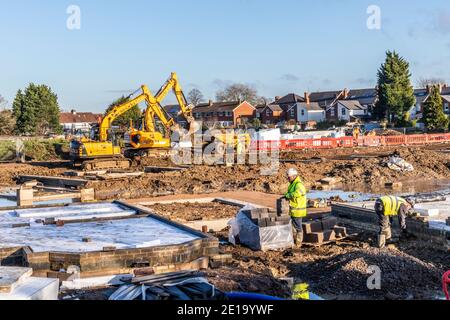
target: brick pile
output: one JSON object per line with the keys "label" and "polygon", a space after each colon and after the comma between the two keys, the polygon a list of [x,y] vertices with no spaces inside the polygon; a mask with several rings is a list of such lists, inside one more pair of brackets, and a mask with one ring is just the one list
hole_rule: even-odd
{"label": "brick pile", "polygon": [[344,238],[348,235],[345,227],[337,226],[337,219],[334,217],[324,217],[317,220],[303,223],[304,241],[305,243],[309,243],[319,245]]}
{"label": "brick pile", "polygon": [[277,200],[277,209],[273,210],[268,208],[256,208],[249,210],[243,210],[242,212],[256,225],[261,228],[286,225],[290,223],[289,208],[288,202],[282,199]]}

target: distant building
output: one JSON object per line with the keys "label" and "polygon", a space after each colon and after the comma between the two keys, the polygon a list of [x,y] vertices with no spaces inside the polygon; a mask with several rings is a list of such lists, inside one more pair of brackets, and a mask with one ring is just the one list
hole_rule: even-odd
{"label": "distant building", "polygon": [[259,117],[261,121],[262,124],[276,124],[284,120],[283,114],[283,110],[279,105],[275,104],[271,104],[261,108],[263,109],[259,111]]}
{"label": "distant building", "polygon": [[193,115],[196,120],[201,120],[203,124],[210,128],[236,128],[241,126],[250,121],[256,117],[256,108],[246,101],[216,102],[208,101],[210,102],[197,105],[193,110]]}
{"label": "distant building", "polygon": [[357,100],[338,100],[327,110],[327,119],[332,120],[348,121],[365,120],[369,118],[368,106],[364,106]]}
{"label": "distant building", "polygon": [[81,112],[79,113],[74,110],[70,112],[64,112],[60,113],[60,123],[63,127],[64,132],[67,134],[73,134],[85,132],[89,132],[92,126],[100,122],[102,114],[97,114],[89,112]]}
{"label": "distant building", "polygon": [[[422,117],[425,104],[428,99],[431,92],[432,86],[428,86],[425,88],[414,89],[414,94],[416,98],[416,103],[409,111],[411,119],[421,119]],[[440,92],[441,96],[443,105],[443,110],[445,114],[450,115],[450,87],[447,86],[447,84],[440,84],[438,85]]]}
{"label": "distant building", "polygon": [[300,103],[305,102],[305,98],[302,96],[298,95],[294,93],[290,93],[282,97],[276,97],[275,100],[274,104],[278,105],[283,110],[284,120],[288,122],[293,121],[297,122],[298,120],[297,107],[296,107],[298,103]]}

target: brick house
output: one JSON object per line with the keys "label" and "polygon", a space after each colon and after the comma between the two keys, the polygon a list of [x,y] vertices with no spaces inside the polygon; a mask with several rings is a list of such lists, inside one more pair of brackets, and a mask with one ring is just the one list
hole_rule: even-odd
{"label": "brick house", "polygon": [[283,111],[284,119],[286,121],[293,121],[297,122],[298,116],[297,111],[298,111],[296,107],[297,103],[305,102],[305,98],[301,96],[294,93],[290,93],[282,97],[276,97],[275,100],[274,104],[278,105]]}
{"label": "brick house", "polygon": [[197,105],[193,110],[193,115],[195,119],[203,122],[208,128],[236,128],[242,125],[256,117],[256,108],[246,101],[216,102],[208,101],[210,102]]}
{"label": "brick house", "polygon": [[271,104],[266,106],[261,110],[259,112],[259,117],[261,121],[262,124],[276,124],[284,120],[284,112],[282,108],[279,105],[275,104]]}
{"label": "brick house", "polygon": [[[425,88],[414,89],[414,94],[416,98],[416,104],[409,109],[411,119],[421,119],[423,112],[425,104],[432,90],[432,86],[428,86]],[[445,114],[450,115],[450,88],[445,84],[438,84],[441,95],[443,104],[443,110]]]}
{"label": "brick house", "polygon": [[357,100],[337,100],[333,105],[328,108],[327,113],[327,119],[334,121],[338,120],[342,121],[347,121],[364,120],[369,117],[368,107],[363,105]]}
{"label": "brick house", "polygon": [[76,112],[75,110],[71,110],[71,112],[60,112],[60,123],[63,127],[64,133],[68,134],[84,133],[89,132],[93,125],[98,124],[103,115],[101,114],[97,114],[89,112]]}

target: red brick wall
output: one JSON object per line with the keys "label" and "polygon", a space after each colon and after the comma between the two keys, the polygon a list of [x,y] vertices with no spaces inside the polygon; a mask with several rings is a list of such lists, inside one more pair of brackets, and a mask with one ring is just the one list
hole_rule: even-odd
{"label": "red brick wall", "polygon": [[240,118],[248,118],[249,121],[255,117],[256,117],[256,109],[249,103],[245,101],[239,105],[233,112],[234,113],[233,120],[234,126],[236,126],[239,124]]}

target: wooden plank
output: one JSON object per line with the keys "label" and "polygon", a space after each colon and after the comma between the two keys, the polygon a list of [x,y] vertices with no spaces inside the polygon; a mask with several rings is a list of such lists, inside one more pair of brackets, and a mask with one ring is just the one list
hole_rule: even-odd
{"label": "wooden plank", "polygon": [[38,181],[44,184],[49,186],[64,187],[68,186],[69,187],[82,187],[84,186],[89,182],[85,179],[67,178],[55,176],[44,176],[24,175],[20,175],[19,180],[21,183],[34,180]]}
{"label": "wooden plank", "polygon": [[81,195],[80,193],[65,193],[61,194],[57,194],[40,196],[35,196],[33,199],[34,202],[50,201],[54,200],[69,199],[80,199]]}
{"label": "wooden plank", "polygon": [[181,171],[188,169],[190,167],[166,167],[152,166],[148,166],[144,168],[145,173],[158,173],[166,171],[172,172]]}

